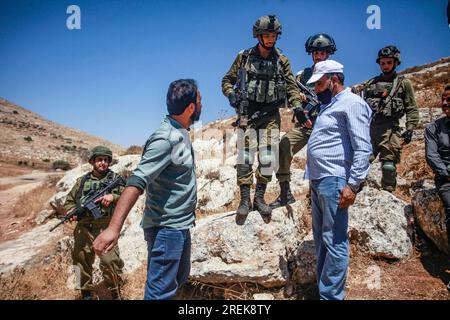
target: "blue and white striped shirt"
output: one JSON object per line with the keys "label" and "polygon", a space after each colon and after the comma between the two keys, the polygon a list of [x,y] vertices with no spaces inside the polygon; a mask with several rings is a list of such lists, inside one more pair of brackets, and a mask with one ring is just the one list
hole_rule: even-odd
{"label": "blue and white striped shirt", "polygon": [[369,169],[369,158],[372,152],[370,132],[371,109],[363,99],[351,92],[349,87],[334,96],[328,105],[322,105],[321,109],[308,142],[307,163],[305,178],[311,180],[315,180],[330,176],[335,176],[345,178],[350,185],[358,186],[367,176]]}

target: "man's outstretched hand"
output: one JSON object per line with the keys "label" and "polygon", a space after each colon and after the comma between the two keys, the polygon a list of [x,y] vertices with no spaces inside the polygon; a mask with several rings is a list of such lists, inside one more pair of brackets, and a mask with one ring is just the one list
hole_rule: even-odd
{"label": "man's outstretched hand", "polygon": [[118,240],[120,232],[117,232],[109,227],[102,232],[101,232],[99,236],[94,240],[93,247],[94,250],[97,255],[100,256],[107,253],[112,250],[112,249],[118,242]]}

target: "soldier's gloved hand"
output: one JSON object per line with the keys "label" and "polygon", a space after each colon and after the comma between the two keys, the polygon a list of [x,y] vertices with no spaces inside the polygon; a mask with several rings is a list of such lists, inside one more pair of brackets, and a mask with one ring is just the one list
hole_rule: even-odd
{"label": "soldier's gloved hand", "polygon": [[401,135],[403,139],[405,144],[409,144],[411,142],[413,134],[413,131],[411,130],[407,130]]}
{"label": "soldier's gloved hand", "polygon": [[299,106],[294,108],[294,113],[295,117],[299,123],[299,124],[308,128],[310,128],[312,127],[312,123],[307,113],[303,108]]}
{"label": "soldier's gloved hand", "polygon": [[230,104],[233,108],[236,108],[237,106],[237,98],[235,93],[233,92],[232,92],[228,95],[228,99]]}

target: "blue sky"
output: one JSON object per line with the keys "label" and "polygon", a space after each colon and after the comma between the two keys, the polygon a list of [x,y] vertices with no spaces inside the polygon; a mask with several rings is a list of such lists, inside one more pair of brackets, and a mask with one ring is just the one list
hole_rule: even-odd
{"label": "blue sky", "polygon": [[[288,0],[166,1],[120,0],[112,1],[56,0],[50,1],[0,0],[0,96],[42,115],[50,120],[99,136],[126,147],[133,144],[142,145],[150,134],[155,130],[166,113],[165,97],[170,81],[181,78],[197,79],[203,98],[202,122],[206,123],[225,115],[232,116],[232,110],[221,92],[220,83],[238,52],[255,44],[251,31],[252,25],[260,15],[277,14],[283,25],[283,35],[276,44],[289,57],[294,73],[311,64],[311,57],[305,53],[304,44],[308,36],[320,32],[326,32],[334,36],[338,49],[333,58],[345,65],[346,84],[353,84],[369,78],[380,72],[375,61],[377,50],[385,45],[394,44],[401,49],[403,61],[400,69],[433,61],[450,55],[450,29],[447,25],[446,14],[447,0],[415,1],[300,1]],[[72,3],[81,8],[81,30],[68,30],[66,26],[67,8]],[[381,8],[381,30],[370,30],[366,27],[367,7],[374,4]]]}

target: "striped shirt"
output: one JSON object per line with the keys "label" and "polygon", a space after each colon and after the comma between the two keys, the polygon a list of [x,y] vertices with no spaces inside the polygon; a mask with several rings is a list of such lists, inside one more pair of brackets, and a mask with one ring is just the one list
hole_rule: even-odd
{"label": "striped shirt", "polygon": [[336,176],[346,179],[347,183],[357,187],[367,176],[369,169],[369,158],[372,152],[370,132],[371,109],[363,99],[351,92],[349,87],[334,96],[328,105],[322,105],[320,112],[308,142],[307,163],[305,178],[311,180],[315,180],[330,176]]}

